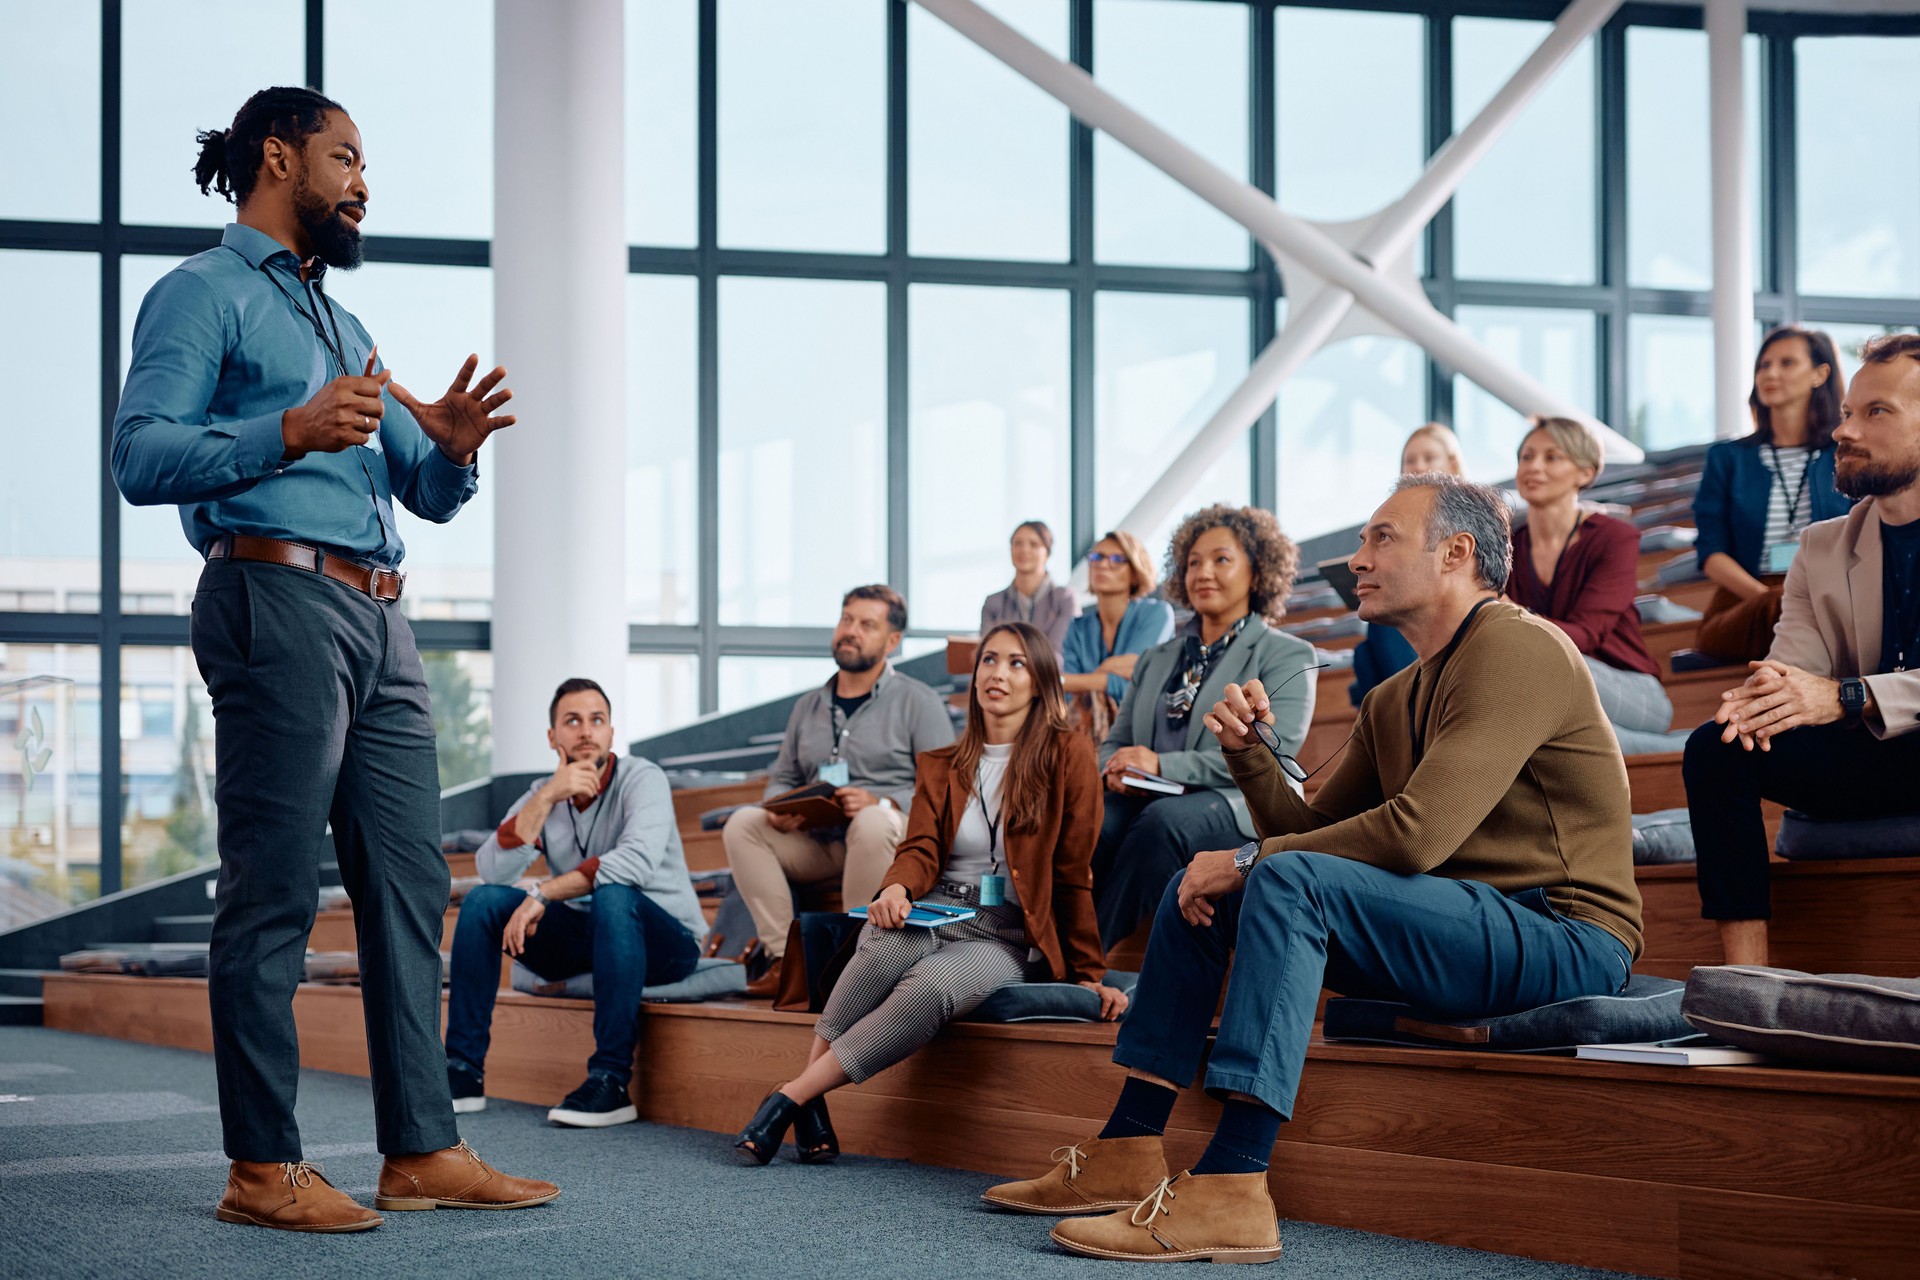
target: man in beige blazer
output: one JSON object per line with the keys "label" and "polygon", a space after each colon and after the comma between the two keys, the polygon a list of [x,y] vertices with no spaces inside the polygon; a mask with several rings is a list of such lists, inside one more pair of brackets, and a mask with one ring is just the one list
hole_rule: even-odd
{"label": "man in beige blazer", "polygon": [[1704,917],[1717,922],[1727,963],[1765,965],[1768,958],[1769,868],[1760,801],[1770,799],[1818,818],[1843,820],[1915,815],[1916,850],[1920,850],[1920,705],[1920,334],[1899,334],[1873,339],[1846,395],[1836,441],[1836,487],[1859,502],[1848,515],[1808,526],[1786,580],[1782,613],[1771,650],[1742,685],[1724,692],[1722,706],[1688,741],[1684,764]]}

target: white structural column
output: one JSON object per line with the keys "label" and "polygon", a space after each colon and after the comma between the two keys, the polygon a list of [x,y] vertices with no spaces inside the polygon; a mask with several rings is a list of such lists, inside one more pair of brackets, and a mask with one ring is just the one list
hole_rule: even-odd
{"label": "white structural column", "polygon": [[518,424],[497,436],[481,456],[482,482],[494,492],[493,763],[496,774],[551,769],[555,762],[544,736],[551,693],[562,679],[585,675],[607,688],[619,730],[627,657],[624,481],[626,468],[623,114],[623,9],[621,0],[495,0],[495,221],[491,253],[497,350],[514,392]]}
{"label": "white structural column", "polygon": [[1748,198],[1743,43],[1747,25],[1747,0],[1706,0],[1705,11],[1709,65],[1711,172],[1715,431],[1721,439],[1742,436],[1753,430],[1748,405],[1755,331],[1752,224]]}
{"label": "white structural column", "polygon": [[[1218,168],[1099,86],[1084,70],[1054,57],[970,0],[916,0],[920,5],[1061,102],[1086,123],[1105,132],[1320,279],[1342,291],[1446,365],[1460,372],[1521,413],[1545,412],[1578,418],[1596,427],[1612,458],[1637,461],[1642,451],[1513,366],[1488,353],[1414,291],[1375,268],[1376,259],[1347,250],[1319,228],[1280,209],[1269,196]],[[1578,41],[1557,44],[1564,32],[1591,21],[1596,27],[1617,5],[1617,0],[1577,0],[1562,17],[1546,55],[1533,57],[1501,94],[1484,133],[1456,158],[1436,155],[1433,169],[1402,203],[1419,209],[1437,193],[1429,218],[1491,141]],[[1157,522],[1231,443],[1272,399],[1245,383],[1222,410],[1170,464],[1166,472],[1121,523],[1136,530]],[[1319,312],[1296,346],[1264,352],[1252,373],[1273,390],[1336,328],[1345,304],[1333,304]],[[1418,231],[1423,222],[1405,228],[1391,213],[1371,235],[1394,241]]]}

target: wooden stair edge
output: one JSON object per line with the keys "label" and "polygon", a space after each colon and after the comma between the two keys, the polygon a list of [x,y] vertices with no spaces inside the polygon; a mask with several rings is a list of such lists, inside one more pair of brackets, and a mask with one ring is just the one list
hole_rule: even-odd
{"label": "wooden stair edge", "polygon": [[[1687,1069],[1589,1060],[1566,1056],[1381,1045],[1326,1041],[1317,1028],[1308,1048],[1308,1061],[1351,1062],[1497,1075],[1540,1076],[1747,1089],[1920,1101],[1920,1076],[1776,1066],[1745,1065]],[[997,1023],[960,1021],[949,1024],[941,1036],[961,1040],[1011,1041],[1079,1045],[1109,1050],[1118,1037],[1116,1025],[1070,1022]],[[817,1014],[779,1011],[755,1001],[722,1000],[702,1002],[642,1004],[642,1017],[759,1024],[812,1029]],[[110,985],[129,991],[205,991],[205,978],[56,972],[44,976],[50,1006],[62,984]],[[495,1006],[547,1010],[591,1021],[592,1000],[500,991]],[[360,1002],[358,986],[301,982],[297,993],[302,997]]]}

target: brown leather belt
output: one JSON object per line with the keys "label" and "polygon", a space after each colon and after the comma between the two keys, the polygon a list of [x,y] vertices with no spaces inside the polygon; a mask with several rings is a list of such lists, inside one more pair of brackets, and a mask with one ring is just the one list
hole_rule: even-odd
{"label": "brown leather belt", "polygon": [[405,575],[395,571],[371,568],[302,544],[272,538],[246,535],[220,535],[207,546],[206,557],[209,561],[225,558],[274,564],[314,572],[354,589],[377,601],[390,602],[399,600],[404,586]]}

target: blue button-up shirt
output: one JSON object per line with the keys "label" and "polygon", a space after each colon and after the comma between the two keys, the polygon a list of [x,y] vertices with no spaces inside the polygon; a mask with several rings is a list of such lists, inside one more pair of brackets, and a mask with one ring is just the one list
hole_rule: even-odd
{"label": "blue button-up shirt", "polygon": [[405,551],[394,521],[393,497],[424,519],[447,522],[477,489],[477,469],[452,463],[388,391],[374,444],[285,461],[282,412],[303,405],[341,372],[302,308],[316,317],[331,340],[336,319],[348,373],[361,374],[374,344],[364,327],[346,309],[324,302],[318,280],[302,283],[295,253],[258,229],[229,223],[221,246],[187,259],[153,286],[141,306],[133,336],[132,357],[115,424],[112,455],[114,475],[122,494],[134,505],[178,504],[187,540],[200,553],[223,532],[273,537],[324,547],[390,568],[399,566]]}

